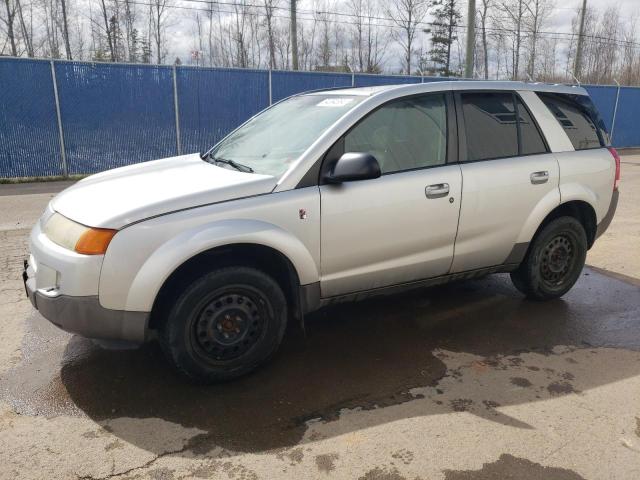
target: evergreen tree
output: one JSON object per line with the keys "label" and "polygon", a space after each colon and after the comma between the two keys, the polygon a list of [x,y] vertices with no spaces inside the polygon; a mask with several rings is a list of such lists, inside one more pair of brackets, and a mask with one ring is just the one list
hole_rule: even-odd
{"label": "evergreen tree", "polygon": [[142,63],[149,64],[151,61],[151,47],[149,42],[147,38],[143,37],[140,41],[140,62]]}
{"label": "evergreen tree", "polygon": [[451,70],[451,53],[453,42],[458,39],[457,32],[457,28],[462,17],[458,5],[458,0],[434,0],[432,4],[435,8],[433,12],[434,21],[431,30],[432,34],[430,56],[435,65],[435,72],[445,76],[452,76],[455,74]]}
{"label": "evergreen tree", "polygon": [[138,62],[140,53],[140,41],[138,37],[138,30],[134,28],[131,31],[129,42],[130,43],[129,48],[129,62],[136,63]]}

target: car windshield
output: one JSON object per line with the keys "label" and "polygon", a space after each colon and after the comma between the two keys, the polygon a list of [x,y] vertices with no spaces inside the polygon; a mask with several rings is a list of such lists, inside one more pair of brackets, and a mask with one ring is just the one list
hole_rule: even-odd
{"label": "car windshield", "polygon": [[221,160],[217,165],[229,165],[229,161],[250,168],[252,172],[280,177],[320,135],[346,112],[365,98],[360,96],[329,94],[315,94],[292,97],[266,110],[251,120],[220,142],[211,153],[209,161]]}

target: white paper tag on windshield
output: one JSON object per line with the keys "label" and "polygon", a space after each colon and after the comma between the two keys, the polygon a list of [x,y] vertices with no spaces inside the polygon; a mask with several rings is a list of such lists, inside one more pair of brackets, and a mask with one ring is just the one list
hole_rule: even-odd
{"label": "white paper tag on windshield", "polygon": [[322,107],[341,107],[346,105],[352,102],[354,100],[351,98],[326,98],[316,105]]}

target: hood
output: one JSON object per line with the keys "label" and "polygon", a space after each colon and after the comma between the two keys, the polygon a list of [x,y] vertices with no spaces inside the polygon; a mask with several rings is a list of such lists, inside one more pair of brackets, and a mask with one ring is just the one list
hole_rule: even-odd
{"label": "hood", "polygon": [[86,226],[118,229],[128,224],[158,215],[187,208],[271,192],[276,185],[277,179],[271,176],[242,172],[216,166],[202,160],[197,153],[153,161],[115,169],[87,177],[62,192],[52,200],[52,209],[67,217]]}

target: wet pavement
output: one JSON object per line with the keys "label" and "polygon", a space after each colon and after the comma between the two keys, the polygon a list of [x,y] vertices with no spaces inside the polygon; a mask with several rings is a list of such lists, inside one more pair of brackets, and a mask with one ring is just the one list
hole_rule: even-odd
{"label": "wet pavement", "polygon": [[[157,418],[202,432],[190,439],[183,451],[188,455],[204,453],[216,447],[239,452],[262,452],[296,445],[304,436],[309,421],[336,422],[343,409],[372,409],[396,405],[425,396],[414,392],[418,387],[436,387],[442,379],[460,374],[448,369],[439,351],[458,352],[482,357],[480,369],[501,369],[521,366],[521,353],[553,354],[556,347],[569,345],[572,350],[606,347],[640,350],[640,287],[587,269],[574,289],[564,299],[543,303],[525,300],[509,283],[508,275],[498,275],[398,296],[333,307],[309,316],[305,336],[291,329],[275,361],[251,375],[230,383],[207,387],[190,385],[172,372],[155,343],[135,350],[106,350],[85,339],[59,331],[34,311],[29,317],[22,347],[23,361],[2,376],[0,399],[13,407],[16,414],[38,416],[85,415],[100,425],[109,425],[108,432],[147,451],[154,451],[156,440],[110,422],[121,417],[142,419]],[[453,411],[471,411],[489,421],[526,428],[521,422],[498,412],[495,407],[543,400],[576,392],[570,353],[564,370],[544,370],[544,385],[535,386],[526,376],[540,373],[540,368],[529,364],[521,375],[512,377],[502,391],[474,390],[474,398],[451,403]],[[581,379],[580,390],[595,388],[640,374],[640,361],[590,379]],[[420,412],[421,416],[443,413],[437,399]],[[372,417],[370,425],[398,420],[394,416]]]}

